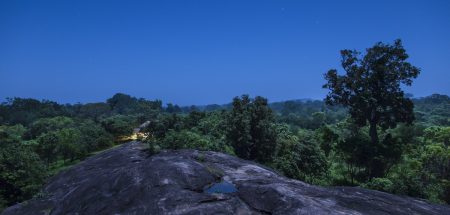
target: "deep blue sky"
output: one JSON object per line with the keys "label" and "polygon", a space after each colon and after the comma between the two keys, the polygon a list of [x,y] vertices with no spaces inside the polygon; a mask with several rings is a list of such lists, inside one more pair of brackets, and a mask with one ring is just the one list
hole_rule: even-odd
{"label": "deep blue sky", "polygon": [[11,97],[29,97],[54,100],[66,103],[103,101],[117,92],[121,92],[150,99],[160,98],[164,101],[185,105],[194,104],[227,103],[235,96],[245,93],[268,97],[271,102],[297,98],[323,98],[326,93],[321,87],[324,82],[323,75],[330,68],[339,68],[339,49],[362,49],[372,46],[376,41],[391,42],[397,38],[401,38],[413,64],[421,68],[423,72],[410,89],[404,89],[418,97],[436,93],[450,94],[450,1],[279,1],[213,0],[197,1],[193,0],[137,1],[86,1],[2,0],[0,4],[0,98]]}

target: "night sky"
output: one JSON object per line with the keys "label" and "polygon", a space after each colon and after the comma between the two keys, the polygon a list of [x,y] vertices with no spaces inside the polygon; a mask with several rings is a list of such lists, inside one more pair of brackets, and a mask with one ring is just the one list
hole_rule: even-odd
{"label": "night sky", "polygon": [[422,69],[422,73],[412,86],[404,90],[418,97],[435,93],[450,94],[450,1],[344,1],[310,1],[220,0],[111,1],[87,1],[1,0],[0,5],[0,98],[13,97],[28,97],[53,100],[63,103],[90,102],[103,101],[118,92],[149,99],[158,99],[183,105],[196,104],[229,103],[234,96],[243,94],[260,95],[275,101],[304,98],[322,99],[327,91],[321,88],[324,83],[323,74],[332,68],[337,68],[341,73],[339,49],[363,50],[379,41],[392,43],[397,38],[402,39],[412,64]]}

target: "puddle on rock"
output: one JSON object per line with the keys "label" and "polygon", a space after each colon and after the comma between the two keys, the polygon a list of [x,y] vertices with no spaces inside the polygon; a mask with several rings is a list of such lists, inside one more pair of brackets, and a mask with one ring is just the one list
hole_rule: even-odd
{"label": "puddle on rock", "polygon": [[234,184],[230,183],[231,182],[221,181],[223,182],[215,183],[205,189],[204,192],[209,193],[232,193],[237,192],[237,189]]}

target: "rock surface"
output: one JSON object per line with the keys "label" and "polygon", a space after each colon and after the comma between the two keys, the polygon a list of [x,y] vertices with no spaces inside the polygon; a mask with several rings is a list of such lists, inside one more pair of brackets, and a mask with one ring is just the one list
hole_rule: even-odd
{"label": "rock surface", "polygon": [[[2,215],[20,214],[181,214],[338,214],[450,214],[450,207],[428,203],[422,200],[406,197],[401,197],[377,191],[351,187],[339,187],[327,188],[310,185],[299,181],[286,178],[263,166],[228,155],[214,152],[201,152],[193,150],[167,151],[150,157],[141,150],[141,143],[131,142],[94,156],[50,179],[39,197],[6,209]],[[226,190],[221,193],[221,183],[227,186]]]}

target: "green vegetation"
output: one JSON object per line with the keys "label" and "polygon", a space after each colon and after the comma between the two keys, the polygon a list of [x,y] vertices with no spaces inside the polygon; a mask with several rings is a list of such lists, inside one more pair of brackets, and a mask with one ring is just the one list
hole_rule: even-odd
{"label": "green vegetation", "polygon": [[[360,186],[392,193],[424,198],[440,203],[450,203],[450,98],[445,95],[433,95],[423,98],[413,98],[404,94],[399,86],[412,84],[412,79],[418,76],[419,70],[406,62],[407,55],[400,42],[396,41],[393,45],[379,43],[369,49],[362,58],[357,51],[342,51],[342,65],[347,74],[339,76],[336,70],[330,70],[326,75],[326,87],[331,91],[325,101],[301,100],[271,103],[262,97],[251,98],[247,95],[236,97],[228,105],[217,105],[181,107],[170,103],[163,107],[162,102],[139,99],[123,94],[117,94],[103,103],[61,105],[54,102],[19,98],[9,99],[0,106],[0,206],[8,206],[37,195],[40,187],[48,177],[97,151],[107,149],[132,134],[134,128],[147,121],[147,126],[139,131],[145,133],[143,141],[147,143],[149,152],[154,153],[167,149],[188,149],[209,150],[223,152],[265,164],[292,178],[303,180],[314,184]],[[198,161],[204,162],[200,153]]]}
{"label": "green vegetation", "polygon": [[261,97],[257,97],[254,99],[250,99],[248,95],[244,95],[240,98],[234,98],[232,103],[233,107],[230,113],[227,117],[226,124],[227,129],[225,134],[227,143],[229,143],[234,149],[236,154],[240,157],[261,162],[267,162],[272,160],[275,152],[277,135],[275,131],[273,111],[268,106],[267,99]]}
{"label": "green vegetation", "polygon": [[0,209],[7,206],[26,200],[37,194],[42,185],[48,177],[74,164],[96,152],[113,146],[125,137],[129,137],[133,131],[145,118],[161,111],[161,101],[149,101],[122,94],[117,94],[105,103],[62,105],[49,101],[40,101],[33,99],[12,98],[0,105]]}
{"label": "green vegetation", "polygon": [[363,127],[368,125],[370,141],[370,145],[365,142],[363,134],[357,132],[342,144],[342,150],[353,156],[353,153],[348,150],[357,150],[356,154],[365,154],[364,161],[356,159],[356,161],[350,161],[357,165],[364,167],[368,178],[371,178],[383,176],[388,168],[392,159],[396,159],[400,155],[398,143],[388,133],[380,143],[378,132],[378,127],[384,130],[396,127],[398,123],[405,123],[409,125],[413,122],[414,118],[412,101],[404,96],[404,94],[400,87],[400,83],[410,87],[414,78],[418,76],[420,70],[406,61],[408,57],[399,39],[392,45],[388,45],[381,43],[377,43],[374,47],[367,49],[367,53],[361,57],[359,51],[345,50],[341,50],[342,60],[342,66],[346,72],[346,75],[338,75],[335,69],[329,71],[325,76],[327,83],[322,87],[330,89],[330,92],[325,99],[328,105],[342,105],[348,108],[349,113],[353,123],[359,127]]}

